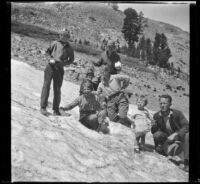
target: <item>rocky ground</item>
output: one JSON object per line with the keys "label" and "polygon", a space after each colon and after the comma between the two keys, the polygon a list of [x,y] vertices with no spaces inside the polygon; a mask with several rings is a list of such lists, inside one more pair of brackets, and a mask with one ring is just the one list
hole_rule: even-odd
{"label": "rocky ground", "polygon": [[[170,94],[173,99],[173,108],[176,108],[180,110],[189,118],[189,86],[188,81],[178,78],[174,76],[170,76],[165,73],[161,73],[154,69],[149,69],[142,67],[136,62],[126,64],[126,57],[122,56],[123,69],[121,73],[128,74],[131,78],[131,82],[129,88],[134,94],[130,100],[131,104],[135,104],[138,94],[143,93],[147,95],[149,102],[147,106],[149,108],[156,111],[159,110],[158,98],[160,94],[166,93]],[[40,70],[44,70],[47,63],[47,58],[45,54],[44,55],[45,50],[49,45],[51,41],[57,37],[55,36],[47,35],[42,37],[38,30],[34,32],[28,31],[25,29],[12,26],[11,41],[11,57],[14,58],[19,59],[35,67]],[[75,61],[77,62],[77,66],[69,67],[65,73],[65,80],[71,81],[77,84],[80,84],[81,79],[85,76],[85,72],[87,67],[92,65],[92,61],[97,60],[99,56],[90,55],[83,53],[75,52]],[[95,68],[95,73],[98,73],[98,67]],[[47,39],[50,37],[52,39]]]}
{"label": "rocky ground", "polygon": [[[166,158],[152,151],[153,142],[151,133],[147,134],[146,142],[148,150],[140,154],[135,154],[133,149],[134,143],[134,133],[129,129],[119,124],[110,122],[111,135],[105,135],[99,134],[82,126],[78,121],[78,107],[70,111],[70,117],[59,117],[51,116],[48,118],[40,114],[39,110],[40,96],[42,85],[41,79],[43,78],[43,72],[23,62],[21,62],[11,59],[11,86],[12,84],[11,99],[11,127],[12,125],[11,133],[12,143],[11,147],[12,169],[12,182],[19,181],[50,181],[103,182],[184,182],[188,181],[188,174],[181,170]],[[79,86],[68,81],[64,81],[62,88],[62,100],[61,105],[70,101],[78,95]],[[52,91],[49,98],[49,105],[48,109],[51,113],[52,97]],[[25,60],[29,64],[34,61],[32,57]],[[130,105],[130,109],[137,108],[133,105]],[[24,58],[17,57],[19,61]]]}

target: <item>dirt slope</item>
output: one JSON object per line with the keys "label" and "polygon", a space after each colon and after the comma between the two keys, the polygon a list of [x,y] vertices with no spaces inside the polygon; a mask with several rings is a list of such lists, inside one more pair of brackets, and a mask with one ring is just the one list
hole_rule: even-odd
{"label": "dirt slope", "polygon": [[[46,117],[41,115],[39,111],[40,95],[43,78],[43,72],[36,69],[24,63],[12,59],[11,64],[11,100],[12,112],[11,116],[12,136],[12,181],[63,181],[108,182],[117,182],[121,181],[138,182],[164,182],[177,181],[181,182],[188,181],[188,175],[166,159],[166,158],[155,153],[150,150],[140,155],[134,154],[133,146],[133,142],[134,135],[132,131],[127,128],[117,124],[110,123],[112,135],[102,135],[88,129],[81,125],[78,121],[78,108],[71,110],[71,116],[67,117]],[[72,83],[64,81],[62,88],[62,100],[61,105],[74,99],[78,93],[78,86]],[[152,137],[150,133],[147,137],[147,143],[152,146]],[[51,111],[52,99],[52,91],[49,100],[49,111]],[[136,108],[132,104],[130,108]]]}
{"label": "dirt slope", "polygon": [[[125,16],[122,11],[114,11],[111,7],[107,6],[102,3],[94,2],[84,2],[80,3],[65,3],[61,5],[57,5],[53,4],[49,5],[44,3],[12,3],[12,9],[11,11],[12,15],[11,20],[32,25],[38,25],[44,28],[50,29],[55,31],[59,30],[62,26],[66,26],[72,33],[74,39],[81,40],[83,41],[84,39],[89,40],[93,47],[100,46],[102,40],[109,37],[114,40],[119,39],[121,45],[125,44],[121,30],[123,26],[123,20]],[[184,31],[177,27],[166,23],[153,20],[150,19],[144,15],[145,19],[144,20],[145,27],[144,28],[144,34],[146,38],[150,38],[153,43],[156,32],[163,33],[167,36],[169,45],[172,53],[172,57],[170,58],[170,62],[173,62],[175,67],[180,67],[184,72],[189,73],[189,51],[190,47],[189,42],[189,32]]]}

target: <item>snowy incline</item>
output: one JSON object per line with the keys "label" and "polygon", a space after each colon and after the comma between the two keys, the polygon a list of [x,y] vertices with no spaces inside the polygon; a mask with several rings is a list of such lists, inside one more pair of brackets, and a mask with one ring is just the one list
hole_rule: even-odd
{"label": "snowy incline", "polygon": [[[53,117],[55,116],[46,117],[40,114],[40,95],[43,82],[44,72],[38,70],[20,61],[12,60],[11,65],[11,134],[11,143],[12,181],[56,181],[111,182],[151,182],[188,181],[188,175],[182,171],[176,166],[170,162],[164,157],[153,152],[145,152],[140,155],[134,154],[134,135],[131,130],[119,124],[111,122],[110,126],[112,134],[108,135],[99,134],[94,131],[88,129],[78,122],[79,114],[78,107],[68,112],[72,115],[68,117]],[[61,105],[71,101],[78,95],[79,87],[72,83],[63,81]],[[53,90],[51,88],[48,111],[51,112]],[[152,135],[149,133],[147,137],[147,143],[152,144]],[[132,104],[130,108],[136,108]]]}

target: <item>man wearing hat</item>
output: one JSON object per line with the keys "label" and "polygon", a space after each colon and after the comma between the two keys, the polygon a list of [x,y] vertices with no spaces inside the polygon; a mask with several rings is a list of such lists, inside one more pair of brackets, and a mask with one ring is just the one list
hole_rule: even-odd
{"label": "man wearing hat", "polygon": [[115,44],[113,41],[109,41],[107,46],[107,50],[102,53],[100,59],[95,62],[94,61],[94,65],[99,67],[103,65],[107,65],[110,69],[110,74],[117,74],[117,69],[115,67],[115,63],[120,62],[120,56],[117,54]]}
{"label": "man wearing hat", "polygon": [[166,155],[170,157],[171,160],[174,156],[180,155],[182,151],[184,156],[183,162],[184,160],[184,170],[188,172],[189,166],[189,124],[183,113],[175,109],[171,109],[170,107],[172,104],[172,97],[169,95],[161,95],[159,99],[160,107],[160,111],[154,114],[154,118],[155,122],[152,124],[151,131],[152,132],[155,144],[155,149],[158,153]]}
{"label": "man wearing hat", "polygon": [[63,80],[64,72],[64,66],[71,64],[74,60],[74,51],[70,45],[69,42],[70,35],[69,31],[65,29],[60,32],[59,39],[55,41],[53,41],[48,49],[47,48],[46,55],[47,53],[50,57],[50,58],[44,72],[44,81],[41,96],[41,102],[40,104],[41,108],[41,112],[44,116],[49,114],[46,109],[46,108],[48,104],[48,100],[50,89],[51,82],[53,78],[53,82],[54,95],[53,102],[53,111],[54,115],[61,115],[59,111],[59,106],[61,99],[61,88]]}

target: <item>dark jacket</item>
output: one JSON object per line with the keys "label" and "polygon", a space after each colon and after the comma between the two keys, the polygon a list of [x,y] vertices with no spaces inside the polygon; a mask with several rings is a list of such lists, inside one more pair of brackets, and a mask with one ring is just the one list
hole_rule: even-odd
{"label": "dark jacket", "polygon": [[[170,109],[171,113],[169,120],[170,125],[173,131],[173,133],[176,132],[178,133],[178,137],[182,140],[187,132],[189,132],[189,123],[187,119],[185,117],[182,112],[175,109]],[[164,120],[160,111],[156,113],[155,113],[153,117],[155,121],[155,125],[152,126],[151,129],[152,134],[159,130],[164,132],[167,133],[166,128],[166,126]]]}
{"label": "dark jacket", "polygon": [[47,50],[46,53],[50,55],[55,61],[62,63],[63,66],[67,65],[65,64],[69,64],[73,63],[74,59],[74,51],[68,42],[66,43],[64,43],[60,41],[53,41],[50,46]]}
{"label": "dark jacket", "polygon": [[95,62],[94,63],[95,67],[96,66],[108,65],[110,69],[110,74],[117,74],[117,71],[115,67],[115,63],[119,61],[120,61],[120,57],[116,52],[109,57],[107,53],[107,51],[106,51],[102,53],[100,58],[101,59]]}

